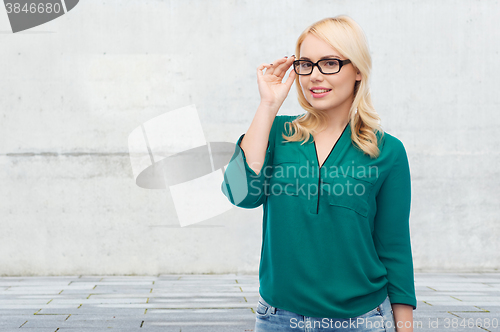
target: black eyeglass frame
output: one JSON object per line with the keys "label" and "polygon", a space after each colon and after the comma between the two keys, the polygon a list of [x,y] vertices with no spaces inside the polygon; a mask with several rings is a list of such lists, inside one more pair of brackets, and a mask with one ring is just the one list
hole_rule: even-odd
{"label": "black eyeglass frame", "polygon": [[[295,73],[302,76],[311,75],[313,71],[315,66],[317,66],[319,71],[323,74],[326,75],[337,74],[341,69],[344,65],[351,63],[350,59],[341,60],[339,59],[334,58],[330,58],[328,59],[324,59],[318,60],[315,64],[311,61],[307,60],[295,60],[293,63]],[[326,61],[328,60],[335,60],[339,62],[339,68],[337,72],[333,73],[324,73],[318,63],[322,61]],[[306,74],[299,74],[297,70],[297,68],[301,61],[304,62],[308,62],[312,64],[311,70],[310,73]]]}

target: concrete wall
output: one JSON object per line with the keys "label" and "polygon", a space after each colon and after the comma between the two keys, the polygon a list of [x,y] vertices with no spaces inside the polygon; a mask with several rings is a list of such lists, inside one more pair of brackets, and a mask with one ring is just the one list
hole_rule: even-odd
{"label": "concrete wall", "polygon": [[[112,1],[82,1],[68,14],[28,31],[12,34],[6,12],[0,8],[0,275],[156,274],[161,273],[257,273],[260,254],[262,208],[250,210],[236,208],[190,227],[180,227],[169,190],[145,190],[135,185],[128,154],[127,137],[132,130],[149,119],[190,104],[196,105],[207,141],[235,141],[250,125],[259,101],[256,79],[256,66],[294,53],[296,38],[307,25],[324,17],[347,13],[366,31],[373,59],[372,95],[386,131],[401,139],[407,149],[412,175],[411,231],[415,270],[476,271],[498,270],[500,263],[500,162],[499,147],[500,99],[498,90],[500,38],[499,1],[321,1],[193,1],[116,0]],[[302,114],[293,87],[279,114]]]}

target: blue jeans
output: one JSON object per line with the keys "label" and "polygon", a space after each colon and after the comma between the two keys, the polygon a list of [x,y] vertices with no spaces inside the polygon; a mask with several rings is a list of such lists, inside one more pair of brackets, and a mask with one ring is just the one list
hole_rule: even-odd
{"label": "blue jeans", "polygon": [[338,331],[348,332],[396,332],[393,312],[388,295],[385,300],[375,308],[359,316],[352,318],[326,318],[310,317],[301,315],[271,306],[260,296],[257,306],[255,332],[278,332],[283,331],[300,332],[298,331],[309,332]]}

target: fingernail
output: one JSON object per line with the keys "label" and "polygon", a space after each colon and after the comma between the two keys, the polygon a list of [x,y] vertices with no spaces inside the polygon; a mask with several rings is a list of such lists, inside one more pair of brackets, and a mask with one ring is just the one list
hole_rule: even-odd
{"label": "fingernail", "polygon": [[274,65],[272,63],[269,65]]}
{"label": "fingernail", "polygon": [[285,56],[283,57],[287,58],[289,57]]}

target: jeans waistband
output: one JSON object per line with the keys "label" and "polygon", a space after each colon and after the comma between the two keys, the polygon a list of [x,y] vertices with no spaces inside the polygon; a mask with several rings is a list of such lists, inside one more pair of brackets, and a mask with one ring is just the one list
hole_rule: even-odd
{"label": "jeans waistband", "polygon": [[[382,315],[386,315],[390,310],[391,316],[392,314],[392,309],[390,301],[388,294],[385,299],[375,308],[373,309],[368,311],[367,313],[371,311],[376,309],[380,311]],[[273,306],[266,302],[260,294],[259,295],[259,301],[266,305],[266,306],[270,308],[270,312],[274,314],[277,310],[284,310]]]}

